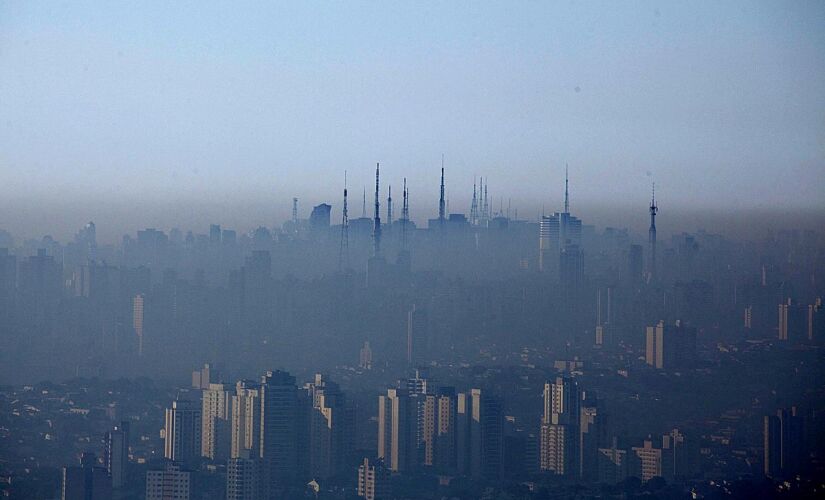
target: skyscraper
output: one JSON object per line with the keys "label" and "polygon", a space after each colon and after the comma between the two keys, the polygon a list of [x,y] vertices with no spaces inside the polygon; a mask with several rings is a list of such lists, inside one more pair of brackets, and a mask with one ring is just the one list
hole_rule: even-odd
{"label": "skyscraper", "polygon": [[765,476],[775,478],[790,477],[799,472],[803,450],[803,424],[801,416],[797,415],[797,409],[793,407],[789,409],[779,409],[775,415],[764,416],[763,436],[764,440],[764,456],[763,463]]}
{"label": "skyscraper", "polygon": [[541,469],[552,472],[558,475],[578,475],[580,469],[579,456],[579,435],[581,395],[576,381],[566,377],[557,377],[554,381],[545,383],[544,396],[544,412],[541,429]]}
{"label": "skyscraper", "polygon": [[357,495],[366,500],[388,500],[390,497],[390,476],[389,472],[384,466],[383,462],[372,463],[365,457],[358,469],[358,478]]}
{"label": "skyscraper", "polygon": [[196,407],[193,402],[185,400],[177,400],[172,402],[172,407],[166,409],[164,435],[165,439],[164,458],[187,465],[194,464],[201,454],[201,432],[202,428],[201,415],[201,408]]}
{"label": "skyscraper", "polygon": [[254,381],[244,380],[236,383],[235,393],[232,397],[231,412],[231,458],[237,458],[247,456],[258,459],[261,455],[260,441],[261,420],[260,393],[260,384]]}
{"label": "skyscraper", "polygon": [[106,434],[104,453],[104,463],[111,478],[112,482],[112,487],[116,489],[122,487],[125,481],[129,455],[129,432],[130,426],[128,421],[123,421]]}
{"label": "skyscraper", "polygon": [[539,227],[539,271],[557,276],[559,272],[559,255],[567,245],[581,246],[582,223],[580,219],[571,215],[569,211],[569,201],[568,180],[566,173],[565,184],[565,192],[564,211],[556,212],[549,216],[542,216]]}
{"label": "skyscraper", "polygon": [[81,455],[79,466],[73,466],[63,467],[61,481],[61,500],[110,500],[112,493],[112,481],[105,468],[96,466],[95,454],[86,452]]}
{"label": "skyscraper", "polygon": [[416,464],[416,452],[417,406],[411,399],[409,392],[404,389],[387,389],[387,395],[379,395],[378,414],[378,444],[377,457],[383,460],[389,469],[395,472],[407,471],[413,469]]}
{"label": "skyscraper", "polygon": [[226,496],[226,500],[264,500],[262,482],[260,460],[250,456],[249,450],[245,450],[242,456],[230,458],[227,463]]}
{"label": "skyscraper", "polygon": [[496,398],[479,389],[472,389],[467,393],[458,393],[456,404],[456,424],[457,468],[459,473],[468,474],[475,478],[483,478],[489,480],[496,480],[501,477],[503,466],[503,415],[500,401]]}
{"label": "skyscraper", "polygon": [[231,445],[231,428],[230,424],[231,412],[231,396],[228,388],[222,384],[210,384],[208,389],[202,391],[202,410],[201,455],[210,459],[222,461],[229,458]]}
{"label": "skyscraper", "polygon": [[299,443],[306,439],[307,399],[301,396],[295,384],[295,378],[287,372],[277,370],[268,372],[262,377],[260,389],[261,407],[261,456],[263,460],[265,480],[270,492],[274,492],[296,480],[306,464],[302,455],[307,451],[303,445],[299,453]]}
{"label": "skyscraper", "polygon": [[142,356],[143,352],[144,332],[144,294],[138,294],[132,299],[133,311],[133,327],[137,336],[138,344],[138,355]]}
{"label": "skyscraper", "polygon": [[189,471],[182,469],[180,465],[172,463],[167,463],[164,469],[147,471],[146,478],[146,483],[145,500],[189,500],[191,491],[191,475]]}
{"label": "skyscraper", "polygon": [[658,369],[669,369],[688,368],[693,360],[696,348],[696,329],[677,321],[675,325],[665,325],[663,320],[655,326],[647,326],[646,331],[646,341],[645,360],[648,365]]}
{"label": "skyscraper", "polygon": [[312,477],[321,480],[341,473],[354,448],[354,412],[348,403],[344,394],[336,383],[327,380],[320,374],[316,374],[313,381],[305,385],[305,389],[308,393],[312,406],[310,414],[309,433],[310,473]]}

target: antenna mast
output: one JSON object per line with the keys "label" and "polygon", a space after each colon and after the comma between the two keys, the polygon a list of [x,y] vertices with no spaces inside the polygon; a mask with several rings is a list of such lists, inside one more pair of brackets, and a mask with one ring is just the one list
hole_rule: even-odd
{"label": "antenna mast", "polygon": [[345,170],[345,182],[343,194],[342,229],[339,253],[339,272],[343,270],[344,263],[349,268],[348,235],[348,217],[347,194],[347,174]]}
{"label": "antenna mast", "polygon": [[569,204],[568,181],[568,166],[566,163],[565,170],[565,190],[564,209],[564,213],[569,213]]}
{"label": "antenna mast", "polygon": [[391,192],[391,184],[388,188],[387,209],[387,219],[386,223],[388,226],[392,224],[393,218],[393,206]]}
{"label": "antenna mast", "polygon": [[442,154],[441,178],[440,189],[439,212],[439,223],[442,228],[444,224],[445,218],[445,198],[444,175],[444,155]]}
{"label": "antenna mast", "polygon": [[374,256],[379,258],[380,254],[381,226],[380,213],[379,188],[379,165],[377,162],[376,167],[375,199],[374,197],[374,230],[373,234],[374,242]]}

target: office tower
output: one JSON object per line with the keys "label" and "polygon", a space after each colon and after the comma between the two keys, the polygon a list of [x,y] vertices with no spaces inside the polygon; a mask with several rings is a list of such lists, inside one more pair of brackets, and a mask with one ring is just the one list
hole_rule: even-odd
{"label": "office tower", "polygon": [[328,478],[341,473],[354,448],[355,420],[353,409],[348,403],[344,394],[336,383],[324,379],[321,374],[316,374],[313,382],[306,384],[305,388],[312,403],[309,434],[310,473],[312,477],[319,480]]}
{"label": "office tower", "polygon": [[260,460],[255,458],[251,458],[248,450],[244,450],[242,456],[230,458],[227,463],[226,496],[226,500],[264,500],[262,484]]}
{"label": "office tower", "polygon": [[164,469],[160,470],[148,470],[146,476],[146,485],[145,500],[189,500],[191,483],[190,472],[182,469],[179,464],[167,463]]}
{"label": "office tower", "polygon": [[764,416],[763,438],[764,442],[764,458],[763,463],[765,476],[775,478],[791,477],[799,472],[803,454],[803,424],[802,417],[798,415],[796,407],[778,410],[776,415]]}
{"label": "office tower", "polygon": [[235,393],[232,397],[231,412],[231,458],[238,458],[248,456],[259,459],[261,453],[260,444],[261,415],[260,400],[260,384],[254,381],[243,380],[237,382]]}
{"label": "office tower", "polygon": [[581,396],[577,382],[571,378],[563,377],[558,377],[552,382],[546,382],[544,392],[544,412],[541,429],[541,470],[548,471],[558,475],[565,475],[574,476],[579,474],[579,442],[580,406]]}
{"label": "office tower", "polygon": [[424,362],[426,358],[426,349],[428,333],[428,316],[426,311],[418,308],[414,303],[412,309],[408,312],[407,331],[407,363],[412,366]]}
{"label": "office tower", "polygon": [[646,364],[661,370],[664,366],[664,332],[665,328],[664,321],[660,321],[656,326],[650,326],[646,327],[646,343],[645,358]]}
{"label": "office tower", "polygon": [[378,413],[378,443],[377,457],[383,461],[391,471],[396,472],[408,471],[414,468],[416,464],[417,405],[406,389],[388,389],[386,395],[379,396]]}
{"label": "office tower", "polygon": [[615,288],[611,286],[606,287],[601,287],[597,289],[596,298],[596,312],[595,345],[600,346],[609,346],[613,344],[614,340],[615,321],[614,316],[615,312],[614,299]]}
{"label": "office tower", "polygon": [[399,383],[399,386],[406,389],[410,395],[425,395],[429,393],[427,375],[423,369],[418,368],[414,370],[414,374],[403,381],[403,384]]}
{"label": "office tower", "polygon": [[221,241],[221,226],[216,224],[210,224],[209,237],[210,244],[215,245],[219,244]]}
{"label": "office tower", "polygon": [[640,245],[634,244],[629,246],[628,261],[628,277],[630,283],[638,283],[642,281],[644,270],[643,247]]}
{"label": "office tower", "polygon": [[97,467],[94,453],[85,452],[81,455],[80,466],[70,466],[62,468],[61,495],[61,500],[110,500],[112,493],[112,481],[105,467]]}
{"label": "office tower", "polygon": [[598,448],[598,468],[597,479],[599,483],[610,484],[615,484],[624,480],[629,475],[628,464],[629,459],[627,454],[627,450],[618,448],[617,443],[617,439],[613,438],[611,447]]}
{"label": "office tower", "polygon": [[195,463],[201,454],[201,431],[202,427],[201,416],[201,410],[193,402],[185,400],[177,400],[172,402],[172,407],[166,409],[164,435],[165,441],[164,454],[165,458],[188,466]]}
{"label": "office tower", "polygon": [[314,207],[311,213],[309,221],[310,231],[317,236],[324,234],[330,229],[330,219],[331,207],[329,204],[323,203]]}
{"label": "office tower", "polygon": [[657,242],[657,238],[655,220],[658,210],[655,200],[655,185],[654,183],[650,207],[649,208],[650,220],[648,248],[649,253],[648,266],[648,275],[651,280],[655,278],[657,266],[656,262],[657,252],[656,246]]}
{"label": "office tower", "polygon": [[578,474],[581,479],[592,482],[598,480],[598,448],[607,444],[605,414],[595,401],[585,401],[580,410],[579,435],[579,469]]}
{"label": "office tower", "polygon": [[778,336],[779,340],[798,342],[809,339],[812,335],[809,326],[809,307],[794,303],[789,297],[785,303],[778,306]]}
{"label": "office tower", "polygon": [[202,422],[201,443],[201,455],[212,460],[223,461],[229,458],[231,446],[231,428],[230,424],[231,410],[231,396],[228,388],[222,384],[209,383],[209,388],[202,391],[202,407],[201,418]]}
{"label": "office tower", "polygon": [[663,320],[655,326],[647,326],[646,331],[646,343],[645,360],[648,365],[658,369],[668,369],[689,368],[695,356],[696,346],[696,329],[677,321],[675,325],[665,325]]}
{"label": "office tower", "polygon": [[363,346],[360,350],[359,357],[359,367],[363,369],[369,370],[372,366],[372,351],[369,344],[369,341],[365,341]]}
{"label": "office tower", "polygon": [[144,318],[144,294],[138,294],[132,299],[133,319],[133,327],[137,336],[138,344],[138,355],[142,357],[143,351]]}
{"label": "office tower", "polygon": [[457,440],[457,403],[455,391],[452,387],[442,387],[434,394],[428,394],[424,396],[421,428],[422,426],[423,464],[427,466],[434,467],[436,471],[444,473],[454,472],[456,468]]}
{"label": "office tower", "polygon": [[583,253],[579,245],[572,244],[568,244],[563,246],[559,255],[559,280],[562,300],[566,309],[575,317],[582,301],[582,294],[584,278],[584,258]]}
{"label": "office tower", "polygon": [[654,477],[664,477],[666,473],[667,468],[664,461],[666,456],[662,448],[655,447],[651,439],[645,439],[642,447],[632,447],[629,459],[629,475],[639,477],[644,483]]}
{"label": "office tower", "polygon": [[569,196],[567,170],[566,169],[564,212],[556,212],[549,216],[542,216],[539,227],[539,271],[556,276],[559,272],[560,254],[567,245],[581,246],[582,225],[581,220],[571,215],[569,211]]}
{"label": "office tower", "polygon": [[391,497],[390,480],[390,474],[381,461],[371,464],[368,458],[364,458],[363,462],[358,469],[358,484],[357,495],[366,500],[387,500]]}
{"label": "office tower", "polygon": [[201,369],[192,372],[192,388],[208,390],[211,383],[217,383],[221,382],[221,374],[210,364],[206,362]]}
{"label": "office tower", "polygon": [[698,451],[694,440],[689,439],[677,429],[673,429],[669,433],[664,435],[662,448],[667,455],[663,460],[666,468],[664,477],[669,481],[676,479],[683,479],[693,477],[695,468],[695,458]]}
{"label": "office tower", "polygon": [[503,416],[500,401],[479,389],[471,389],[470,393],[458,393],[456,409],[457,417],[456,429],[458,434],[456,439],[457,453],[457,468],[459,473],[468,474],[475,478],[483,478],[489,480],[495,480],[501,477],[503,466]]}
{"label": "office tower", "polygon": [[270,491],[274,491],[295,481],[304,470],[305,462],[303,458],[306,447],[302,445],[300,452],[298,447],[306,438],[306,398],[302,397],[295,384],[295,378],[285,371],[268,371],[262,378],[260,387],[261,409],[261,457],[263,461],[265,480]]}
{"label": "office tower", "polygon": [[129,458],[129,432],[130,426],[128,421],[123,421],[106,434],[104,453],[104,464],[112,481],[112,487],[115,489],[120,488],[125,483],[128,462]]}

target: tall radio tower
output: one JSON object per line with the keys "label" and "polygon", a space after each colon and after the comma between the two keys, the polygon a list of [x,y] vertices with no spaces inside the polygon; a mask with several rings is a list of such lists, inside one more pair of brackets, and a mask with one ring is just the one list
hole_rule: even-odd
{"label": "tall radio tower", "polygon": [[343,195],[342,227],[341,232],[341,239],[339,253],[339,272],[343,270],[344,266],[349,267],[348,235],[348,217],[347,194],[347,185],[346,170],[345,172],[345,179]]}
{"label": "tall radio tower", "polygon": [[380,242],[381,244],[381,227],[380,212],[379,189],[379,165],[377,162],[376,167],[375,198],[374,199],[374,228],[373,232],[374,252],[374,257],[379,257],[381,254]]}

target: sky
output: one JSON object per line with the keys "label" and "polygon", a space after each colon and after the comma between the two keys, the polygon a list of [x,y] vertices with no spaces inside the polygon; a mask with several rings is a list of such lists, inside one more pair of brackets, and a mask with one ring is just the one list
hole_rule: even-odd
{"label": "sky", "polygon": [[120,222],[165,227],[209,222],[271,224],[290,215],[292,196],[298,197],[305,217],[312,205],[329,201],[337,221],[345,170],[359,217],[362,189],[372,194],[375,162],[382,162],[382,186],[392,184],[399,213],[402,177],[408,178],[413,217],[432,217],[437,209],[439,168],[444,155],[451,212],[468,212],[474,176],[486,177],[496,206],[510,204],[526,215],[561,209],[565,164],[569,165],[572,211],[610,212],[611,207],[639,207],[642,221],[654,180],[660,205],[675,210],[825,211],[825,1],[566,2],[166,2],[0,1],[0,228],[74,232],[86,220],[106,221],[100,232]]}

